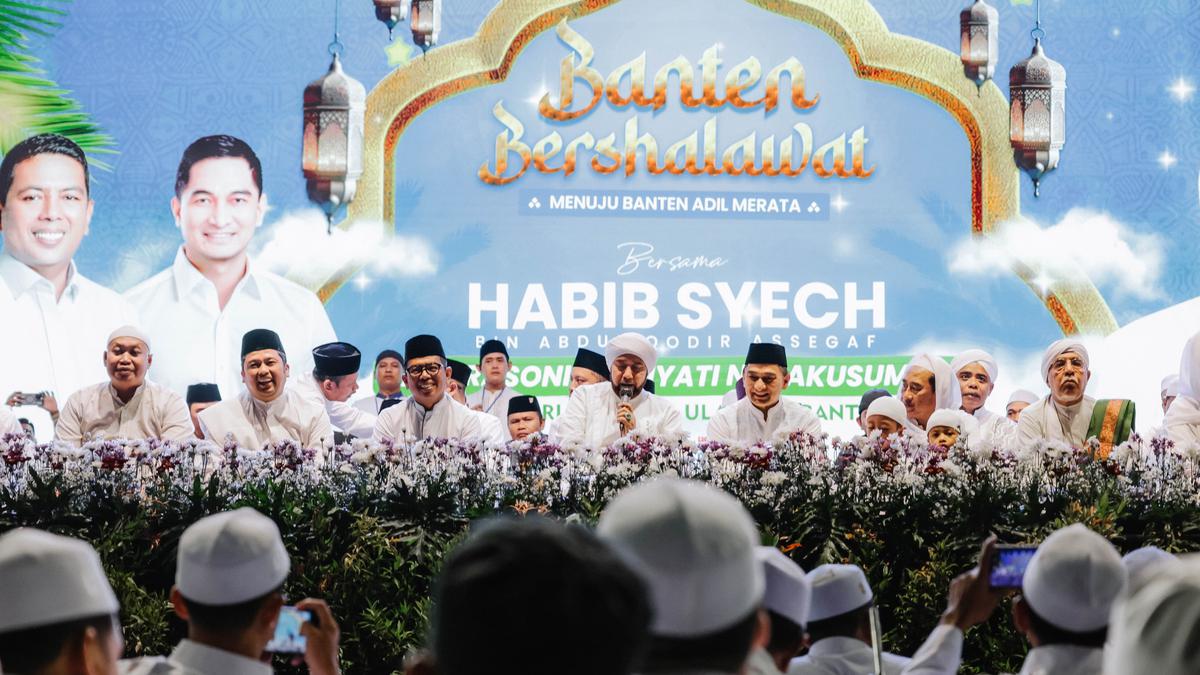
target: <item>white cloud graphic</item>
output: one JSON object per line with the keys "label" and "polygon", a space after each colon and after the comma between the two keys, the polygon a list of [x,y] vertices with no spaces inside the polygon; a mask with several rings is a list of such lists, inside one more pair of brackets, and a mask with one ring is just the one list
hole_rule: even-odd
{"label": "white cloud graphic", "polygon": [[327,221],[319,210],[307,209],[287,213],[255,236],[260,241],[265,241],[255,259],[257,264],[311,288],[319,287],[340,270],[351,265],[359,267],[376,277],[397,278],[413,278],[433,275],[438,272],[439,259],[434,247],[424,238],[409,236],[388,236],[386,224],[380,221],[355,221],[346,229],[335,227],[331,233],[327,233]]}
{"label": "white cloud graphic", "polygon": [[1026,265],[1035,272],[1057,278],[1070,278],[1082,271],[1096,285],[1139,300],[1153,300],[1165,297],[1160,282],[1165,260],[1165,241],[1160,235],[1136,232],[1107,213],[1077,206],[1067,212],[1057,224],[1044,228],[1026,217],[1003,223],[987,237],[972,237],[957,244],[951,249],[948,264],[951,273],[966,276],[996,276],[1011,273],[1018,263]]}

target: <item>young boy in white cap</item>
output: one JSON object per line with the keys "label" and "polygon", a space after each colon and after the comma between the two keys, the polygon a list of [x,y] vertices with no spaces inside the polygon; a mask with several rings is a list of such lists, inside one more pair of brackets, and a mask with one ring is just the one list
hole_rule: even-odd
{"label": "young boy in white cap", "polygon": [[764,606],[770,622],[770,634],[766,646],[753,651],[747,666],[747,675],[778,675],[786,671],[788,665],[804,646],[805,635],[804,630],[811,597],[811,590],[803,569],[776,548],[771,546],[759,546],[755,552],[756,558],[762,565],[765,577]]}
{"label": "young boy in white cap", "polygon": [[[204,517],[185,530],[179,542],[176,582],[169,595],[176,614],[188,624],[188,635],[167,658],[157,657],[126,662],[124,673],[142,675],[270,675],[269,654],[263,653],[274,632],[284,601],[280,591],[290,569],[290,560],[275,522],[249,507]],[[301,632],[308,642],[304,660],[311,675],[338,675],[339,628],[324,600],[306,599],[296,604],[298,608],[312,613],[313,620],[302,625]]]}
{"label": "young boy in white cap", "polygon": [[147,379],[153,360],[149,339],[136,327],[127,325],[118,328],[109,335],[103,354],[103,362],[109,376],[108,380],[79,389],[70,396],[63,407],[55,428],[55,439],[76,446],[95,439],[123,439],[138,440],[150,438],[179,441],[193,438],[194,432],[187,406],[180,395]]}
{"label": "young boy in white cap", "polygon": [[669,477],[638,483],[622,491],[601,514],[597,528],[598,535],[611,544],[648,586],[653,615],[650,647],[640,673],[741,673],[753,650],[767,645],[769,621],[762,605],[765,582],[763,568],[754,555],[760,537],[751,516],[735,498],[713,486]]}
{"label": "young boy in white cap", "polygon": [[646,381],[653,374],[657,361],[657,352],[647,338],[640,334],[629,332],[614,337],[606,345],[605,355],[610,372],[610,381],[578,387],[571,396],[554,432],[563,443],[576,443],[595,448],[602,448],[633,432],[646,436],[674,436],[682,433],[682,416],[670,403],[646,390]]}
{"label": "young boy in white cap", "polygon": [[1082,524],[1077,523],[1056,531],[1042,542],[1026,568],[1022,582],[1022,597],[1013,604],[1013,622],[1018,631],[1024,635],[1033,647],[1026,656],[1020,675],[1051,673],[1066,675],[1100,675],[1103,665],[1103,649],[1107,638],[1110,610],[1126,585],[1127,573],[1119,553],[1111,543]]}
{"label": "young boy in white cap", "polygon": [[109,584],[96,551],[86,542],[29,528],[19,528],[0,536],[0,665],[6,672],[27,675],[108,674],[117,673],[117,662],[124,649],[121,629],[117,616],[119,604]]}
{"label": "young boy in white cap", "polygon": [[881,437],[886,438],[893,436],[906,437],[920,441],[926,441],[926,432],[919,428],[910,420],[905,406],[899,399],[889,396],[882,396],[872,402],[863,415],[866,425],[866,431],[868,435],[876,431],[880,432]]}

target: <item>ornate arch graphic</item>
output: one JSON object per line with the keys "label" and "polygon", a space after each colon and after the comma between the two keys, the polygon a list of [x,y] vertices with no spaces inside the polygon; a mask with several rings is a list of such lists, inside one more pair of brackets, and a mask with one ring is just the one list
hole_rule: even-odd
{"label": "ornate arch graphic", "polygon": [[[952,115],[966,134],[971,152],[971,229],[976,236],[987,237],[997,224],[1020,215],[1019,172],[1012,160],[1008,137],[1008,102],[997,86],[990,81],[980,90],[963,75],[958,56],[942,48],[911,37],[891,33],[868,0],[744,0],[753,5],[818,28],[838,42],[859,78],[896,86],[929,99]],[[474,37],[442,47],[391,72],[368,93],[363,172],[356,199],[350,205],[347,223],[359,219],[381,220],[394,226],[395,147],[410,122],[427,109],[454,94],[504,81],[519,54],[532,39],[559,24],[616,5],[621,0],[503,0],[486,18]],[[1049,277],[1044,271],[1022,264],[1013,271],[1037,294],[1065,334],[1081,333],[1108,334],[1118,327],[1102,296],[1082,271],[1066,276]],[[323,283],[318,293],[324,301],[359,270],[345,267]]]}

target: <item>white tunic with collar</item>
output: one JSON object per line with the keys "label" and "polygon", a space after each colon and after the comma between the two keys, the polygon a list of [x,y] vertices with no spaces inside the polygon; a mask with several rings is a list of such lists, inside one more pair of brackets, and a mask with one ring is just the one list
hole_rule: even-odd
{"label": "white tunic with collar", "polygon": [[324,408],[314,404],[288,387],[279,397],[268,403],[261,403],[244,390],[234,399],[226,399],[200,412],[198,416],[205,438],[222,445],[230,433],[239,446],[256,450],[267,444],[287,440],[295,441],[307,449],[321,449],[326,442],[333,442],[333,430]]}
{"label": "white tunic with collar", "polygon": [[381,412],[381,408],[385,401],[393,398],[403,400],[404,396],[399,393],[389,396],[385,396],[381,394],[375,394],[370,396],[362,397],[353,401],[350,405],[355,408],[372,415],[376,416]]}
{"label": "white tunic with collar", "polygon": [[1056,645],[1038,647],[1030,650],[1026,656],[1019,675],[1100,675],[1103,671],[1103,649],[1069,645]]}
{"label": "white tunic with collar", "polygon": [[[874,659],[872,649],[870,645],[858,639],[846,637],[829,637],[814,642],[805,656],[797,657],[789,663],[787,675],[864,675],[874,672]],[[900,675],[909,662],[908,658],[884,652],[883,657],[885,675]]]}
{"label": "white tunic with collar", "polygon": [[[79,389],[107,378],[102,359],[110,332],[123,325],[138,325],[137,311],[118,294],[86,278],[71,263],[66,289],[56,300],[54,284],[5,252],[0,252],[0,314],[4,328],[0,333],[0,404],[13,392],[53,392],[60,407]],[[54,433],[50,415],[40,408],[27,406],[21,408],[19,416],[29,418],[36,428],[41,441],[49,441]]]}
{"label": "white tunic with collar", "polygon": [[378,442],[389,440],[396,445],[428,438],[481,439],[485,434],[478,414],[445,394],[431,409],[427,410],[411,396],[400,404],[390,407],[378,416],[372,439]]}
{"label": "white tunic with collar", "polygon": [[482,412],[492,416],[500,423],[503,440],[510,440],[507,424],[508,406],[510,400],[524,394],[510,387],[506,386],[499,392],[490,392],[483,388],[467,396],[467,406],[472,408],[479,405]]}
{"label": "white tunic with collar", "polygon": [[121,401],[110,382],[95,384],[79,390],[69,398],[62,409],[55,431],[55,439],[77,446],[94,439],[124,439],[137,440],[151,438],[180,441],[193,438],[194,432],[188,408],[181,396],[147,379],[127,403]]}
{"label": "white tunic with collar", "polygon": [[1023,409],[1020,415],[1014,440],[1018,447],[1023,447],[1045,440],[1064,442],[1077,448],[1082,446],[1086,438],[1088,429],[1095,405],[1095,399],[1085,396],[1081,402],[1072,406],[1059,406],[1049,395]]}
{"label": "white tunic with collar", "polygon": [[237,654],[189,640],[184,638],[167,658],[161,657],[150,657],[118,661],[118,672],[122,675],[272,675],[273,670],[269,664]]}
{"label": "white tunic with collar", "polygon": [[290,382],[289,386],[299,393],[308,401],[324,408],[334,429],[357,438],[370,438],[373,432],[376,420],[376,414],[365,411],[346,402],[326,399],[318,383],[310,372],[306,377],[296,382]]}
{"label": "white tunic with collar", "polygon": [[322,303],[313,292],[278,275],[257,268],[252,260],[248,261],[246,272],[224,308],[220,309],[216,287],[189,262],[181,245],[172,265],[126,292],[124,296],[152,321],[142,327],[148,334],[156,357],[155,380],[173,391],[184,393],[189,385],[200,382],[215,382],[224,398],[231,398],[242,389],[240,349],[242,336],[251,329],[266,328],[279,334],[287,355],[293,380],[313,370],[311,351],[315,346],[337,340]]}
{"label": "white tunic with collar", "polygon": [[751,444],[758,442],[770,442],[780,435],[785,435],[798,431],[820,438],[822,432],[819,420],[809,408],[789,398],[781,397],[777,404],[768,409],[766,415],[754,405],[748,395],[733,405],[719,409],[710,420],[707,429],[707,440],[730,444],[737,443]]}
{"label": "white tunic with collar", "polygon": [[[616,415],[618,406],[621,402],[608,381],[578,387],[570,398],[561,417],[555,427],[555,431],[562,443],[577,443],[589,448],[600,448],[610,445],[621,437],[620,428]],[[636,427],[632,431],[644,436],[673,436],[682,434],[682,417],[677,409],[664,399],[643,390],[630,401],[634,414]]]}
{"label": "white tunic with collar", "polygon": [[1004,415],[998,414],[981,407],[972,414],[979,425],[979,439],[998,447],[1004,446],[1015,433],[1016,425]]}

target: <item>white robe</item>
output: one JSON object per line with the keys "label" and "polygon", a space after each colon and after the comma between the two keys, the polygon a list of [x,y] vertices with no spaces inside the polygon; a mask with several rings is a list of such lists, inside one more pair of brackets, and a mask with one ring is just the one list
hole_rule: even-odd
{"label": "white robe", "polygon": [[1080,403],[1064,408],[1053,402],[1052,397],[1048,396],[1028,406],[1021,413],[1013,442],[1020,448],[1046,440],[1063,442],[1075,447],[1081,447],[1086,439],[1088,429],[1095,405],[1095,399],[1085,396]]}
{"label": "white robe", "polygon": [[1069,645],[1056,644],[1031,649],[1026,656],[1019,675],[1100,675],[1103,671],[1103,649]]}
{"label": "white robe", "polygon": [[[578,387],[569,400],[566,407],[554,429],[562,443],[578,443],[590,448],[604,448],[621,438],[620,427],[616,418],[617,407],[621,402],[608,381]],[[644,391],[629,401],[633,408],[636,427],[631,431],[646,436],[669,436],[682,434],[682,417],[677,409],[664,399]]]}
{"label": "white robe", "polygon": [[139,440],[151,438],[179,441],[193,438],[194,431],[187,405],[178,394],[147,380],[127,403],[121,401],[110,381],[84,387],[70,396],[63,407],[55,431],[55,439],[77,446],[94,439],[120,439]]}
{"label": "white robe", "polygon": [[[827,638],[818,641],[810,647],[808,655],[793,659],[789,665],[786,675],[864,675],[874,672],[873,653],[869,644],[853,638]],[[954,675],[960,665],[964,634],[956,626],[938,625],[931,633],[911,659],[883,652],[884,673],[888,675]]]}
{"label": "white robe", "polygon": [[777,404],[769,409],[765,417],[748,396],[731,406],[719,409],[710,420],[707,427],[707,440],[730,444],[741,443],[772,442],[777,436],[799,431],[819,438],[822,433],[820,422],[809,408],[789,398],[781,397]]}
{"label": "white robe", "polygon": [[1183,450],[1200,445],[1200,400],[1180,393],[1172,403],[1168,410],[1164,419],[1163,426],[1165,436],[1175,444],[1177,450]]}
{"label": "white robe", "polygon": [[1016,432],[1016,425],[1004,415],[998,414],[981,407],[972,414],[979,425],[978,435],[981,441],[990,443],[995,447],[1001,447],[1007,444],[1010,437]]}
{"label": "white robe", "polygon": [[502,424],[492,414],[471,410],[478,417],[481,428],[481,438],[489,443],[502,444],[511,439],[508,429],[507,421]]}
{"label": "white robe", "polygon": [[769,652],[760,647],[756,647],[750,654],[745,666],[745,675],[782,675]]}
{"label": "white robe", "polygon": [[291,440],[308,449],[322,449],[325,443],[333,441],[333,429],[323,406],[318,406],[289,388],[285,388],[284,392],[275,400],[265,404],[252,397],[247,391],[243,390],[236,399],[226,399],[200,412],[198,416],[205,438],[222,445],[230,433],[239,446],[256,450],[269,443]]}
{"label": "white robe", "polygon": [[273,671],[270,664],[186,639],[182,639],[169,657],[146,657],[117,661],[117,672],[121,675],[272,675]]}
{"label": "white robe", "polygon": [[469,407],[480,406],[483,413],[491,415],[500,423],[502,435],[504,441],[510,440],[507,424],[508,407],[510,399],[524,395],[512,388],[506,386],[499,392],[492,392],[481,389],[468,395],[466,405]]}
{"label": "white robe", "polygon": [[429,411],[413,398],[407,398],[401,404],[390,407],[378,416],[372,438],[378,442],[390,439],[395,445],[429,438],[484,439],[487,435],[476,413],[445,394]]}
{"label": "white robe", "polygon": [[383,403],[391,398],[395,398],[403,400],[404,396],[398,394],[391,397],[382,396],[378,394],[363,397],[353,401],[350,405],[362,411],[370,414],[376,416],[380,413]]}
{"label": "white robe", "polygon": [[376,415],[345,402],[326,399],[320,388],[320,384],[310,375],[293,384],[296,391],[313,404],[324,408],[334,429],[357,438],[370,438],[373,432],[376,420]]}

